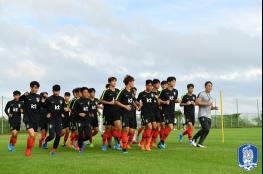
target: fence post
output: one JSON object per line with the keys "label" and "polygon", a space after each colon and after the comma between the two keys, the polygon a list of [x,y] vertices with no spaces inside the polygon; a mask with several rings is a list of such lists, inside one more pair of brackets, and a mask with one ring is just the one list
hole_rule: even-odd
{"label": "fence post", "polygon": [[1,119],[2,117],[1,124],[1,132],[3,136],[4,132],[4,103],[3,105],[4,99],[2,95],[1,100],[2,113],[1,111],[2,116]]}

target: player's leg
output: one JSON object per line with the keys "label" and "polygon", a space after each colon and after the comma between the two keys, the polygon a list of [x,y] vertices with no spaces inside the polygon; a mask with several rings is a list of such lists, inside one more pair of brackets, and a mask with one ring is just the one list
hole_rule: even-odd
{"label": "player's leg", "polygon": [[165,143],[168,137],[174,128],[174,122],[175,118],[174,114],[167,114],[166,119],[166,126],[162,137],[161,142],[160,142],[158,147],[161,149],[165,149],[166,148],[166,144]]}
{"label": "player's leg", "polygon": [[84,128],[85,128],[83,124],[81,123],[77,123],[78,138],[78,143],[77,141],[78,145],[75,149],[80,152],[82,150],[80,148],[83,146],[84,142]]}
{"label": "player's leg", "polygon": [[113,135],[115,142],[114,149],[117,150],[121,150],[120,143],[122,136],[122,124],[120,119],[118,119],[114,121]]}
{"label": "player's leg", "polygon": [[197,146],[198,147],[204,148],[206,146],[203,146],[203,144],[210,131],[211,127],[211,120],[207,118],[203,117],[201,119],[202,121],[201,122],[202,130],[203,128],[202,134],[198,143]]}
{"label": "player's leg", "polygon": [[156,143],[159,133],[160,123],[154,122],[152,122],[152,138],[151,145],[153,148],[157,148],[157,144]]}
{"label": "player's leg", "polygon": [[30,125],[27,131],[28,133],[27,143],[26,154],[27,157],[30,157],[31,156],[31,152],[34,146],[35,141],[36,133],[33,127],[31,126]]}
{"label": "player's leg", "polygon": [[84,125],[83,132],[84,137],[85,135],[85,140],[84,138],[82,146],[78,146],[81,147],[80,150],[81,153],[84,153],[85,146],[84,141],[86,141],[90,139],[91,136],[92,138],[92,129],[90,125],[86,125],[85,127]]}
{"label": "player's leg", "polygon": [[77,139],[77,127],[76,123],[73,118],[71,118],[70,125],[71,133],[70,137],[69,146],[71,148],[73,148],[74,143]]}
{"label": "player's leg", "polygon": [[52,123],[49,123],[48,128],[49,135],[48,133],[48,135],[43,142],[42,147],[44,149],[48,149],[48,142],[52,141],[55,137],[56,133],[55,128],[56,130],[56,125]]}
{"label": "player's leg", "polygon": [[18,131],[16,129],[12,129],[14,130],[11,130],[11,134],[9,144],[8,149],[10,152],[14,152],[14,149],[17,141]]}
{"label": "player's leg", "polygon": [[59,146],[60,140],[63,135],[64,137],[65,131],[65,129],[62,129],[62,124],[56,124],[55,127],[55,137],[53,145],[53,147],[50,154],[52,155],[52,156],[56,154],[56,151]]}

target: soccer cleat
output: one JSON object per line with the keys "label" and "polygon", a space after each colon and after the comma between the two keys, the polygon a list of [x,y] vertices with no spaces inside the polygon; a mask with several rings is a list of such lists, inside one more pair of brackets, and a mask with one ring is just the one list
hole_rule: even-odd
{"label": "soccer cleat", "polygon": [[183,134],[181,132],[179,135],[179,142],[182,143],[183,141]]}
{"label": "soccer cleat", "polygon": [[123,149],[122,152],[124,154],[128,154],[128,151],[125,149]]}
{"label": "soccer cleat", "polygon": [[85,149],[85,145],[83,143],[81,150],[80,148],[80,153],[82,153],[83,154]]}
{"label": "soccer cleat", "polygon": [[14,146],[11,144],[8,145],[8,149],[10,152],[14,152]]}
{"label": "soccer cleat", "polygon": [[69,148],[73,148],[73,142],[71,141],[69,141],[69,145],[68,143]]}
{"label": "soccer cleat", "polygon": [[204,146],[205,145],[199,144],[195,147],[202,148],[208,148]]}
{"label": "soccer cleat", "polygon": [[75,148],[76,151],[80,152],[80,149],[77,145]]}
{"label": "soccer cleat", "polygon": [[48,144],[44,142],[43,141],[42,148],[43,149],[45,150],[48,149]]}
{"label": "soccer cleat", "polygon": [[193,141],[191,140],[189,140],[189,144],[192,145],[193,145]]}
{"label": "soccer cleat", "polygon": [[55,151],[51,151],[50,154],[51,156],[55,156],[56,154],[56,152]]}
{"label": "soccer cleat", "polygon": [[29,157],[31,156],[31,149],[27,149],[26,152],[26,156]]}
{"label": "soccer cleat", "polygon": [[150,146],[146,146],[146,151],[150,152],[151,150]]}
{"label": "soccer cleat", "polygon": [[152,145],[150,145],[154,148],[157,148],[157,144],[156,143],[152,143]]}
{"label": "soccer cleat", "polygon": [[158,146],[159,149],[165,149],[166,147],[164,143],[160,142]]}
{"label": "soccer cleat", "polygon": [[114,150],[121,151],[122,149],[120,144],[116,144],[114,147]]}
{"label": "soccer cleat", "polygon": [[94,144],[92,143],[88,146],[90,146],[90,148],[94,148]]}
{"label": "soccer cleat", "polygon": [[102,146],[102,151],[105,151],[103,152],[107,151],[107,146],[105,145]]}
{"label": "soccer cleat", "polygon": [[196,140],[192,140],[192,145],[195,147],[197,147],[197,145],[195,141]]}

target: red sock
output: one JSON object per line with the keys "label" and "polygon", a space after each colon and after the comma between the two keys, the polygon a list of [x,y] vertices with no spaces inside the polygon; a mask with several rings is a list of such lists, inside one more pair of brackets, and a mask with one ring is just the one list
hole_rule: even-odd
{"label": "red sock", "polygon": [[106,143],[108,136],[108,131],[106,129],[105,132],[104,132],[102,137],[103,141],[103,145],[106,145]]}
{"label": "red sock", "polygon": [[65,135],[64,136],[64,145],[65,145],[69,137],[69,131],[66,131]]}
{"label": "red sock", "polygon": [[13,136],[11,136],[10,139],[9,144],[12,144],[13,146]]}
{"label": "red sock", "polygon": [[183,132],[183,136],[188,135],[189,135],[189,128],[188,128]]}
{"label": "red sock", "polygon": [[162,129],[159,131],[160,139],[162,139],[164,133],[164,129]]}
{"label": "red sock", "polygon": [[159,131],[157,130],[152,130],[152,143],[156,143],[156,141],[158,137]]}
{"label": "red sock", "polygon": [[138,135],[139,137],[142,132],[143,130],[142,126],[138,131]]}
{"label": "red sock", "polygon": [[129,143],[131,143],[133,141],[134,137],[135,134],[133,133],[131,134],[129,134],[128,144]]}
{"label": "red sock", "polygon": [[144,144],[146,140],[147,134],[146,130],[147,131],[146,129],[143,133],[142,138],[140,144],[140,145],[144,145]]}
{"label": "red sock", "polygon": [[127,149],[128,141],[128,134],[125,130],[123,133],[122,131],[122,143],[123,147],[121,148],[126,149]]}
{"label": "red sock", "polygon": [[32,149],[34,147],[34,143],[35,139],[32,137],[28,137],[27,142],[27,149]]}
{"label": "red sock", "polygon": [[146,132],[146,146],[150,146],[151,140],[152,130],[151,129],[147,129]]}
{"label": "red sock", "polygon": [[164,131],[161,141],[162,140],[164,143],[172,130],[170,128],[166,128]]}
{"label": "red sock", "polygon": [[110,144],[111,146],[112,141],[112,137],[113,131],[112,130],[108,132],[107,142],[109,146]]}
{"label": "red sock", "polygon": [[13,146],[15,146],[17,142],[17,137],[13,137],[13,143],[12,141]]}

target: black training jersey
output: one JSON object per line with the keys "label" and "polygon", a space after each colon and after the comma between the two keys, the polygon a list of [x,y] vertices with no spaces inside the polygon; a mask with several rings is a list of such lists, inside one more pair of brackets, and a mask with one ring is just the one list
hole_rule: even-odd
{"label": "black training jersey", "polygon": [[24,102],[24,121],[29,122],[37,123],[39,119],[40,115],[40,109],[42,105],[41,100],[41,99],[40,95],[33,93],[28,94],[30,95],[26,95],[28,96],[22,95],[19,100]]}
{"label": "black training jersey", "polygon": [[172,90],[166,89],[162,91],[160,95],[160,99],[163,101],[168,101],[169,99],[170,103],[169,105],[163,104],[162,103],[162,108],[163,112],[167,113],[171,113],[171,114],[175,112],[175,107],[176,101],[178,98],[178,91],[175,89]]}
{"label": "black training jersey", "polygon": [[63,97],[58,96],[54,96],[54,95],[50,97],[46,100],[46,104],[47,112],[51,114],[51,118],[50,116],[49,121],[61,122],[62,120],[62,114],[63,114],[66,107],[65,101]]}
{"label": "black training jersey", "polygon": [[[77,122],[85,123],[89,123],[89,116],[90,112],[91,102],[89,99],[81,98],[77,101],[75,108],[76,106],[76,116]],[[81,113],[85,113],[87,115],[84,117],[79,116],[80,112]]]}
{"label": "black training jersey", "polygon": [[137,100],[138,102],[142,102],[142,106],[141,111],[142,115],[148,115],[153,116],[154,112],[154,109],[156,105],[156,101],[155,94],[152,92],[148,92],[144,91],[140,93]]}
{"label": "black training jersey", "polygon": [[93,117],[97,117],[98,113],[98,107],[99,101],[96,97],[93,101],[91,98],[90,103],[90,115]]}
{"label": "black training jersey", "polygon": [[23,102],[19,101],[11,100],[13,101],[9,101],[6,105],[5,110],[6,115],[10,118],[8,119],[14,118],[12,119],[16,119],[16,118],[21,120],[21,116],[22,112],[21,112],[23,108]]}
{"label": "black training jersey", "polygon": [[70,110],[71,110],[70,115],[71,118],[76,119],[76,104],[79,99],[75,98],[73,98],[70,102],[69,106]]}
{"label": "black training jersey", "polygon": [[[116,100],[117,97],[120,91],[119,89],[115,89],[115,91],[113,91],[110,89],[106,89],[103,93],[100,99],[100,101],[104,100],[105,101],[110,102],[114,100]],[[104,113],[106,114],[110,112],[115,112],[117,109],[118,108],[114,105],[112,105],[104,104]]]}
{"label": "black training jersey", "polygon": [[[187,105],[189,106],[184,106],[184,112],[185,116],[195,116],[195,105]],[[186,103],[190,101],[191,102],[195,102],[197,97],[196,96],[195,94],[191,95],[191,96],[187,94],[185,94],[182,98],[182,103]]]}
{"label": "black training jersey", "polygon": [[[135,96],[132,90],[129,92],[126,88],[122,90],[121,90],[118,95],[116,99],[118,101],[124,105],[128,105],[133,106],[134,102]],[[132,110],[131,112],[133,112]]]}

